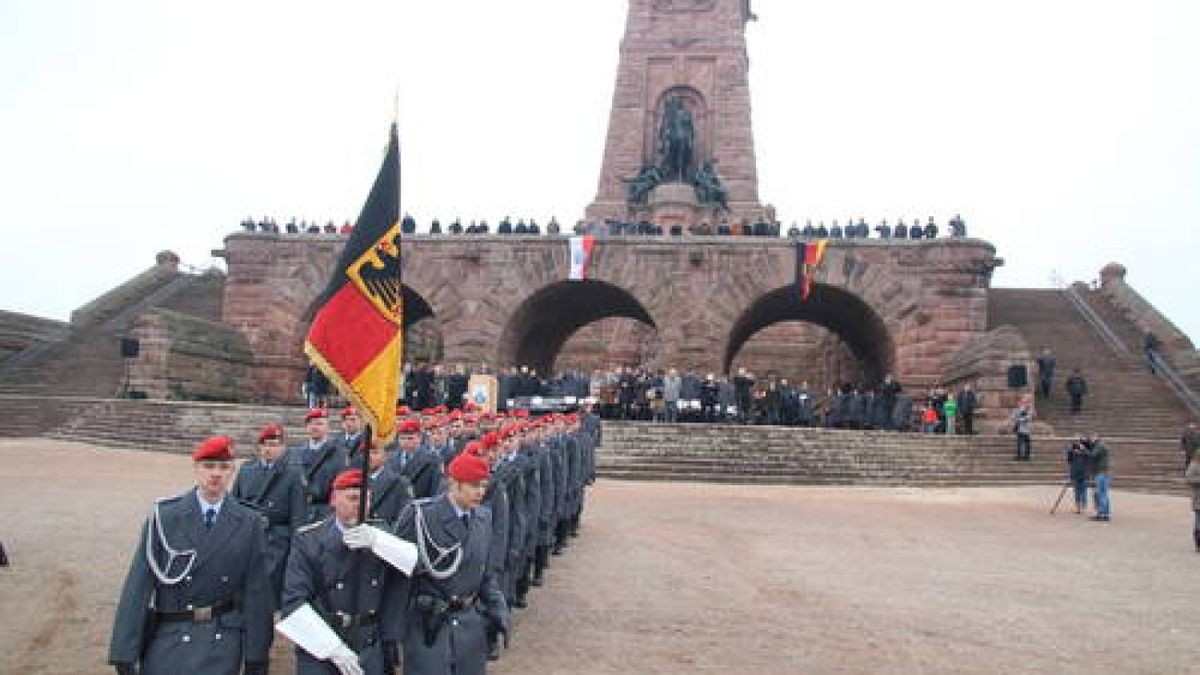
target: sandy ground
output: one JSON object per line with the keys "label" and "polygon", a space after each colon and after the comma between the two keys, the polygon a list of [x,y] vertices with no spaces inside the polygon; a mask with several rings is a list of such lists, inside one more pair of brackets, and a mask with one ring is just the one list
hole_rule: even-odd
{"label": "sandy ground", "polygon": [[[1113,523],[1092,523],[1066,509],[1051,517],[1047,512],[1059,488],[920,489],[759,487],[599,482],[590,496],[582,535],[549,569],[546,586],[531,594],[531,608],[518,611],[513,645],[492,673],[686,673],[693,672],[818,673],[1171,673],[1200,672],[1200,558],[1192,549],[1190,503],[1184,498],[1115,493]],[[0,674],[112,672],[103,665],[114,606],[141,521],[154,497],[176,493],[190,483],[190,464],[185,457],[104,449],[40,440],[0,440],[0,537],[13,564],[0,570]]]}

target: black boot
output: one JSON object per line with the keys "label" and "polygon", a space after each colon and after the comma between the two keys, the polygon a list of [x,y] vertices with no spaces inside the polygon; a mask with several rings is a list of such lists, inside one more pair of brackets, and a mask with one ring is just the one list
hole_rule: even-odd
{"label": "black boot", "polygon": [[578,537],[578,532],[581,513],[577,513],[569,520],[568,535],[573,538]]}
{"label": "black boot", "polygon": [[546,569],[548,561],[548,547],[540,545],[535,548],[534,568],[531,585],[535,587],[542,587],[544,578],[544,570]]}
{"label": "black boot", "polygon": [[500,657],[500,647],[498,633],[489,628],[487,631],[487,657],[488,661],[497,661]]}

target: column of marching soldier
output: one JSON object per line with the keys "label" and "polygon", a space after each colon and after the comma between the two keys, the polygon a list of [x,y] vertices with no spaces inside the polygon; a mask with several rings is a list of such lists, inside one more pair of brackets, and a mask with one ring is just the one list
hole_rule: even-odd
{"label": "column of marching soldier", "polygon": [[[266,674],[274,629],[296,644],[296,673],[483,673],[508,642],[511,608],[525,608],[530,587],[541,586],[550,559],[577,536],[587,486],[593,482],[599,419],[588,412],[531,417],[526,410],[502,414],[453,411],[440,407],[418,413],[398,408],[396,440],[385,448],[361,442],[364,429],[353,407],[341,411],[343,432],[333,435],[324,409],[308,411],[305,443],[285,448],[282,427],[274,423],[260,430],[256,457],[246,460],[234,476],[232,439],[221,435],[202,442],[192,454],[197,486],[175,497],[158,500],[144,526],[117,608],[108,659],[119,673]],[[368,451],[368,522],[357,523],[362,475],[360,447]]]}

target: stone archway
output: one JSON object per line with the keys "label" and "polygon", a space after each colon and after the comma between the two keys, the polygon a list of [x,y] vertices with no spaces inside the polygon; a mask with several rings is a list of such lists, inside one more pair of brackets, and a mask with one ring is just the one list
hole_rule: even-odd
{"label": "stone archway", "polygon": [[[807,300],[801,301],[793,284],[763,294],[746,309],[734,323],[727,342],[722,366],[728,372],[740,351],[754,335],[771,326],[786,322],[803,322],[822,327],[837,337],[857,363],[858,368],[849,370],[867,382],[876,382],[895,369],[896,347],[884,320],[861,298],[839,287],[817,283]],[[830,343],[827,337],[822,337],[822,349],[835,353],[840,345]]]}
{"label": "stone archway", "polygon": [[633,294],[618,286],[600,281],[587,280],[583,281],[561,281],[544,286],[524,300],[512,314],[502,333],[499,349],[499,364],[507,366],[526,365],[543,374],[552,372],[557,357],[566,342],[575,332],[591,323],[614,317],[633,319],[656,329],[656,324],[649,313]]}

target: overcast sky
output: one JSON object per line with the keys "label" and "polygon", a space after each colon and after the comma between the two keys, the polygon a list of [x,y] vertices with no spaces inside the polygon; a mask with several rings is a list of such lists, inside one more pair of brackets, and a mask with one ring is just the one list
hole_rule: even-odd
{"label": "overcast sky", "polygon": [[[395,93],[399,91],[404,208],[420,220],[528,218],[574,222],[595,194],[626,6],[625,0],[412,0],[325,2],[114,0],[0,0],[0,212],[8,238],[0,253],[0,308],[58,318],[151,265],[157,250],[172,249],[197,268],[212,265],[210,253],[247,215],[344,221],[357,215],[383,151]],[[864,217],[871,222],[962,213],[972,234],[994,242],[1006,264],[994,276],[996,286],[1047,287],[1053,270],[1070,280],[1090,280],[1110,260],[1126,264],[1129,282],[1194,338],[1200,337],[1200,304],[1194,300],[1200,197],[1200,6],[1195,0],[905,0],[753,0],[760,21],[748,26],[752,102],[761,199],[775,205],[784,223]]]}

